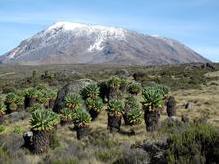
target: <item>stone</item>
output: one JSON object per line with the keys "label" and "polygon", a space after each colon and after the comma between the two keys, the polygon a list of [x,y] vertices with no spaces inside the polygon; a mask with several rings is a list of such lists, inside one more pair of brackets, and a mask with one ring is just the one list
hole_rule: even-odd
{"label": "stone", "polygon": [[80,92],[83,88],[92,83],[96,83],[92,80],[88,79],[82,79],[80,80],[76,80],[71,83],[70,83],[66,85],[61,89],[58,92],[57,99],[56,97],[55,103],[53,109],[54,112],[59,113],[62,108],[63,110],[65,103],[64,105],[64,100],[67,95],[72,93],[73,94],[77,93],[80,94]]}
{"label": "stone", "polygon": [[192,109],[193,108],[193,104],[190,102],[189,102],[185,104],[185,109]]}

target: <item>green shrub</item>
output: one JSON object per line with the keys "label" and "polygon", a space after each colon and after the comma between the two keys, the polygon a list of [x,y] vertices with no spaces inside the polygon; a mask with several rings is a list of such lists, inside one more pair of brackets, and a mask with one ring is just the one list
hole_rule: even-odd
{"label": "green shrub", "polygon": [[70,94],[66,96],[64,102],[65,100],[65,107],[71,109],[72,110],[76,110],[74,109],[80,108],[82,101],[81,96],[77,94]]}
{"label": "green shrub", "polygon": [[131,94],[136,94],[136,95],[140,93],[142,88],[141,89],[141,85],[140,84],[135,82],[136,83],[131,83],[128,87],[128,92]]}
{"label": "green shrub", "polygon": [[168,159],[169,163],[193,163],[195,157],[198,161],[209,161],[210,161],[209,156],[211,157],[212,150],[214,147],[216,140],[218,137],[218,133],[215,128],[209,125],[205,124],[200,124],[196,125],[192,124],[186,128],[183,131],[175,133],[171,133],[169,143],[170,143],[168,151]]}
{"label": "green shrub", "polygon": [[128,122],[134,125],[135,124],[140,124],[142,120],[142,111],[140,107],[140,105],[137,100],[138,99],[132,96],[130,96],[126,98],[125,103],[124,114],[128,115],[127,116],[127,118]]}
{"label": "green shrub", "polygon": [[143,97],[144,99],[143,106],[147,107],[151,110],[153,110],[157,108],[161,108],[163,105],[163,96],[159,89],[158,88],[153,86],[154,87],[145,87],[143,90]]}
{"label": "green shrub", "polygon": [[3,102],[0,101],[0,116],[1,118],[4,114],[5,116],[6,108],[6,107]]}
{"label": "green shrub", "polygon": [[121,116],[123,112],[124,106],[122,102],[123,101],[117,100],[113,99],[115,100],[111,100],[109,101],[107,110],[110,115],[119,116]]}
{"label": "green shrub", "polygon": [[119,77],[113,76],[108,82],[108,86],[115,89],[119,89],[121,84],[121,79]]}
{"label": "green shrub", "polygon": [[6,126],[0,125],[0,133],[4,132],[6,128],[4,127]]}
{"label": "green shrub", "polygon": [[81,91],[81,93],[83,98],[86,99],[88,98],[95,99],[99,96],[100,92],[100,89],[98,85],[96,84],[91,84],[87,86]]}
{"label": "green shrub", "polygon": [[86,103],[87,109],[90,110],[94,110],[98,112],[101,112],[103,110],[103,106],[104,106],[103,102],[101,98],[91,99],[93,98],[88,98],[85,103]]}
{"label": "green shrub", "polygon": [[32,113],[31,123],[32,127],[33,130],[46,131],[52,130],[58,123],[59,125],[60,120],[59,116],[57,116],[59,115],[53,112],[48,110],[43,110],[39,109],[33,112]]}
{"label": "green shrub", "polygon": [[116,148],[117,149],[110,149],[102,150],[95,152],[95,157],[96,155],[97,159],[101,160],[103,162],[107,162],[111,161],[111,162],[115,160],[116,159],[121,156],[122,153],[121,150]]}
{"label": "green shrub", "polygon": [[8,93],[6,97],[6,101],[5,99],[6,103],[11,104],[12,103],[16,103],[17,99],[17,95],[13,92],[9,93]]}
{"label": "green shrub", "polygon": [[91,117],[89,113],[85,110],[83,109],[76,109],[73,113],[73,120],[76,125],[80,127],[87,126],[87,124],[91,122]]}
{"label": "green shrub", "polygon": [[62,121],[66,122],[73,121],[74,114],[73,111],[68,108],[65,108],[61,110],[60,117]]}

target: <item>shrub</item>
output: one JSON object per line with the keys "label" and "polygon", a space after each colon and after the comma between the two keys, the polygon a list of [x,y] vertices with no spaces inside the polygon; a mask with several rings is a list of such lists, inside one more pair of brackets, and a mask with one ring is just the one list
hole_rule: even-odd
{"label": "shrub", "polygon": [[169,87],[166,86],[161,84],[156,84],[155,87],[160,91],[163,96],[166,96],[169,92],[170,88],[169,90]]}
{"label": "shrub", "polygon": [[148,109],[151,110],[152,110],[162,107],[163,103],[163,97],[160,91],[157,87],[145,87],[143,90],[143,94],[142,92],[144,100],[143,105],[150,108]]}
{"label": "shrub", "polygon": [[212,155],[212,149],[214,148],[216,140],[218,137],[218,133],[215,128],[209,125],[205,124],[199,124],[197,125],[193,124],[189,126],[183,131],[179,132],[170,134],[169,148],[168,151],[168,159],[169,163],[190,163],[194,162],[195,158],[199,161],[206,161],[207,164],[210,160],[214,160],[215,159],[211,159]]}
{"label": "shrub", "polygon": [[108,82],[108,86],[115,89],[119,89],[121,84],[121,79],[119,77],[113,76]]}
{"label": "shrub", "polygon": [[135,97],[131,96],[130,96],[126,98],[124,112],[124,119],[126,124],[130,124],[132,125],[141,123],[142,120],[141,115],[142,117],[142,112],[140,108],[140,105]]}
{"label": "shrub", "polygon": [[69,122],[73,120],[73,114],[72,110],[71,110],[68,108],[63,108],[65,109],[61,110],[61,112],[60,116],[61,120],[65,122]]}
{"label": "shrub", "polygon": [[55,126],[60,122],[60,120],[59,116],[55,113],[51,111],[47,110],[43,110],[39,109],[33,112],[32,113],[31,123],[32,127],[33,130],[46,131],[52,130],[54,127]]}
{"label": "shrub", "polygon": [[0,133],[4,132],[6,128],[5,127],[4,125],[0,125]]}
{"label": "shrub", "polygon": [[103,108],[103,104],[104,106],[102,99],[101,98],[91,99],[93,98],[88,98],[86,101],[86,105],[88,110],[93,110],[97,112],[101,112]]}
{"label": "shrub", "polygon": [[122,102],[123,101],[115,100],[110,100],[108,106],[107,110],[110,115],[119,116],[121,116],[123,112],[124,106]]}
{"label": "shrub", "polygon": [[141,85],[140,84],[135,82],[136,83],[131,83],[128,87],[128,92],[131,94],[135,94],[136,95],[140,93],[141,91]]}
{"label": "shrub", "polygon": [[30,109],[28,109],[31,113],[35,111],[40,109],[41,110],[45,110],[42,104],[36,103],[37,104],[32,104],[34,105],[28,108]]}
{"label": "shrub", "polygon": [[82,101],[81,97],[79,96],[81,95],[75,94],[70,94],[66,96],[64,102],[65,100],[65,107],[66,107],[72,110],[79,108],[80,108]]}
{"label": "shrub", "polygon": [[100,89],[98,85],[96,84],[91,84],[89,85],[83,89],[81,93],[83,98],[86,99],[88,98],[95,99],[99,96],[100,92]]}
{"label": "shrub", "polygon": [[6,107],[3,102],[0,101],[0,116],[1,118],[4,114],[5,116],[6,108]]}
{"label": "shrub", "polygon": [[73,120],[76,126],[77,125],[78,127],[82,127],[87,126],[87,124],[91,122],[91,117],[90,115],[86,110],[82,109],[76,109],[73,114]]}
{"label": "shrub", "polygon": [[6,97],[6,100],[5,100],[7,104],[16,103],[17,99],[17,95],[13,92],[9,93],[8,93]]}

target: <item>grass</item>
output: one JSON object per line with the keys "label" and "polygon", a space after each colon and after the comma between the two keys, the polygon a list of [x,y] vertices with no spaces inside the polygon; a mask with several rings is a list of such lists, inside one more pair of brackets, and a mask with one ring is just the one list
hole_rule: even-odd
{"label": "grass", "polygon": [[[118,70],[125,69],[131,74],[138,72],[142,72],[146,74],[138,80],[146,84],[148,84],[155,81],[163,84],[167,84],[171,89],[170,95],[175,96],[177,103],[177,118],[180,119],[181,115],[188,114],[191,120],[195,120],[204,116],[208,116],[208,122],[213,125],[219,127],[219,71],[212,72],[208,70],[195,70],[185,71],[187,66],[173,66],[151,67],[127,67],[123,66],[119,67],[106,66],[70,65],[62,65],[44,66],[40,67],[36,66],[33,67],[29,66],[6,66],[0,65],[0,88],[12,89],[25,87],[32,85],[31,78],[33,70],[37,70],[37,79],[39,83],[48,83],[57,88],[61,87],[66,83],[78,78],[90,78],[96,80],[104,80],[115,74]],[[122,133],[109,133],[107,126],[107,114],[104,110],[99,116],[98,119],[90,124],[91,131],[89,137],[79,141],[76,138],[76,131],[73,131],[71,126],[58,127],[53,149],[50,149],[49,153],[41,156],[33,155],[26,150],[21,150],[21,156],[24,163],[74,163],[98,163],[109,163],[116,162],[117,159],[122,159],[126,154],[129,159],[134,153],[139,154],[139,159],[132,159],[143,161],[147,155],[145,152],[139,153],[131,149],[132,144],[142,144],[144,140],[150,141],[158,140],[164,137],[163,131],[148,133],[146,131],[144,121],[139,125],[134,127],[122,125],[121,129]],[[0,126],[0,136],[15,134],[21,136],[26,131],[30,129],[29,120],[27,117],[25,120],[21,120],[14,123],[7,122]],[[5,159],[13,162],[21,158],[15,157],[11,158],[9,153],[4,149],[0,147],[0,160]],[[59,73],[54,81],[53,80],[43,80],[39,77],[47,70],[51,73]],[[167,116],[165,110],[161,114],[161,121],[167,120]],[[192,102],[192,109],[185,109],[184,105],[188,102]],[[135,129],[136,135],[131,136],[127,135],[131,129]],[[74,74],[71,72],[77,72],[80,76]],[[66,72],[66,77],[61,73]],[[5,138],[4,143],[8,142]],[[190,76],[194,76],[193,80]]]}
{"label": "grass", "polygon": [[[216,126],[219,126],[219,84],[219,80],[215,80],[217,81],[213,81],[207,83],[207,85],[202,85],[200,89],[179,90],[171,93],[176,97],[177,103],[177,116],[180,117],[184,114],[188,114],[191,119],[195,119],[204,116],[202,115],[207,115],[209,118],[209,122]],[[207,76],[215,77],[219,77],[219,72],[211,72],[213,73],[208,73]],[[187,102],[191,102],[192,104],[192,109],[185,109],[184,106]],[[213,82],[218,85],[211,85],[212,82]]]}

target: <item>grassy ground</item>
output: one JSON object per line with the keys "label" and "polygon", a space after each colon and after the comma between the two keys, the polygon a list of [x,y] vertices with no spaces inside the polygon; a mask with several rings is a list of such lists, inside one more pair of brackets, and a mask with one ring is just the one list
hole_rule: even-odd
{"label": "grassy ground", "polygon": [[[75,72],[80,73],[80,76],[93,79],[105,79],[115,74],[117,70],[126,69],[132,74],[136,72],[142,72],[147,74],[138,80],[146,84],[152,81],[170,84],[171,90],[170,96],[171,95],[175,96],[177,103],[177,116],[179,120],[183,114],[188,114],[189,118],[192,120],[203,117],[209,117],[208,122],[218,127],[219,127],[219,71],[200,70],[198,76],[196,74],[197,70],[185,73],[185,66],[163,67],[119,67],[121,68],[103,66],[99,67],[79,66],[61,66],[41,67],[16,66],[10,67],[0,66],[0,86],[4,87],[6,83],[11,82],[11,86],[20,87],[15,85],[16,81],[21,85],[20,81],[31,76],[33,70],[37,70],[38,76],[48,69],[51,72],[62,72],[66,69],[68,77],[75,76],[70,73]],[[54,142],[54,147],[56,148],[50,150],[49,153],[41,156],[33,155],[26,150],[14,149],[15,154],[12,155],[8,152],[0,152],[0,162],[5,159],[9,163],[81,163],[90,163],[94,164],[103,163],[113,163],[117,159],[124,155],[124,152],[131,152],[130,145],[142,143],[145,140],[151,141],[153,140],[157,140],[163,137],[163,133],[159,132],[151,133],[146,133],[144,121],[139,126],[132,127],[122,125],[121,133],[109,133],[107,126],[107,112],[102,112],[97,121],[91,123],[90,125],[91,129],[90,136],[79,142],[76,138],[76,133],[71,126],[58,127],[56,140]],[[30,129],[29,120],[29,116],[23,120],[12,122],[6,122],[3,126],[4,130],[0,134],[5,139],[0,139],[1,143],[11,143],[11,138],[17,138],[21,141],[23,132]],[[185,109],[185,104],[189,102],[193,105],[191,109]],[[164,121],[167,117],[164,109],[160,119]],[[129,133],[131,129],[135,129],[136,135],[130,136]],[[191,76],[195,78],[196,81],[190,85]],[[147,158],[147,154],[143,154],[144,158]],[[187,73],[192,73],[188,78]],[[183,71],[185,76],[181,76]],[[8,146],[12,148],[13,141],[12,144]],[[62,82],[59,87],[63,85]]]}
{"label": "grassy ground", "polygon": [[[179,117],[183,114],[188,114],[188,116],[192,119],[201,118],[199,117],[205,116],[209,117],[209,122],[215,125],[215,126],[219,126],[219,80],[214,80],[209,82],[205,85],[202,85],[200,89],[179,90],[176,91],[172,93],[176,98],[177,102],[177,114]],[[215,72],[207,73],[206,76],[209,77],[218,77],[219,79],[219,70]],[[192,106],[192,109],[185,109],[185,107],[184,107],[187,102],[191,102]]]}

